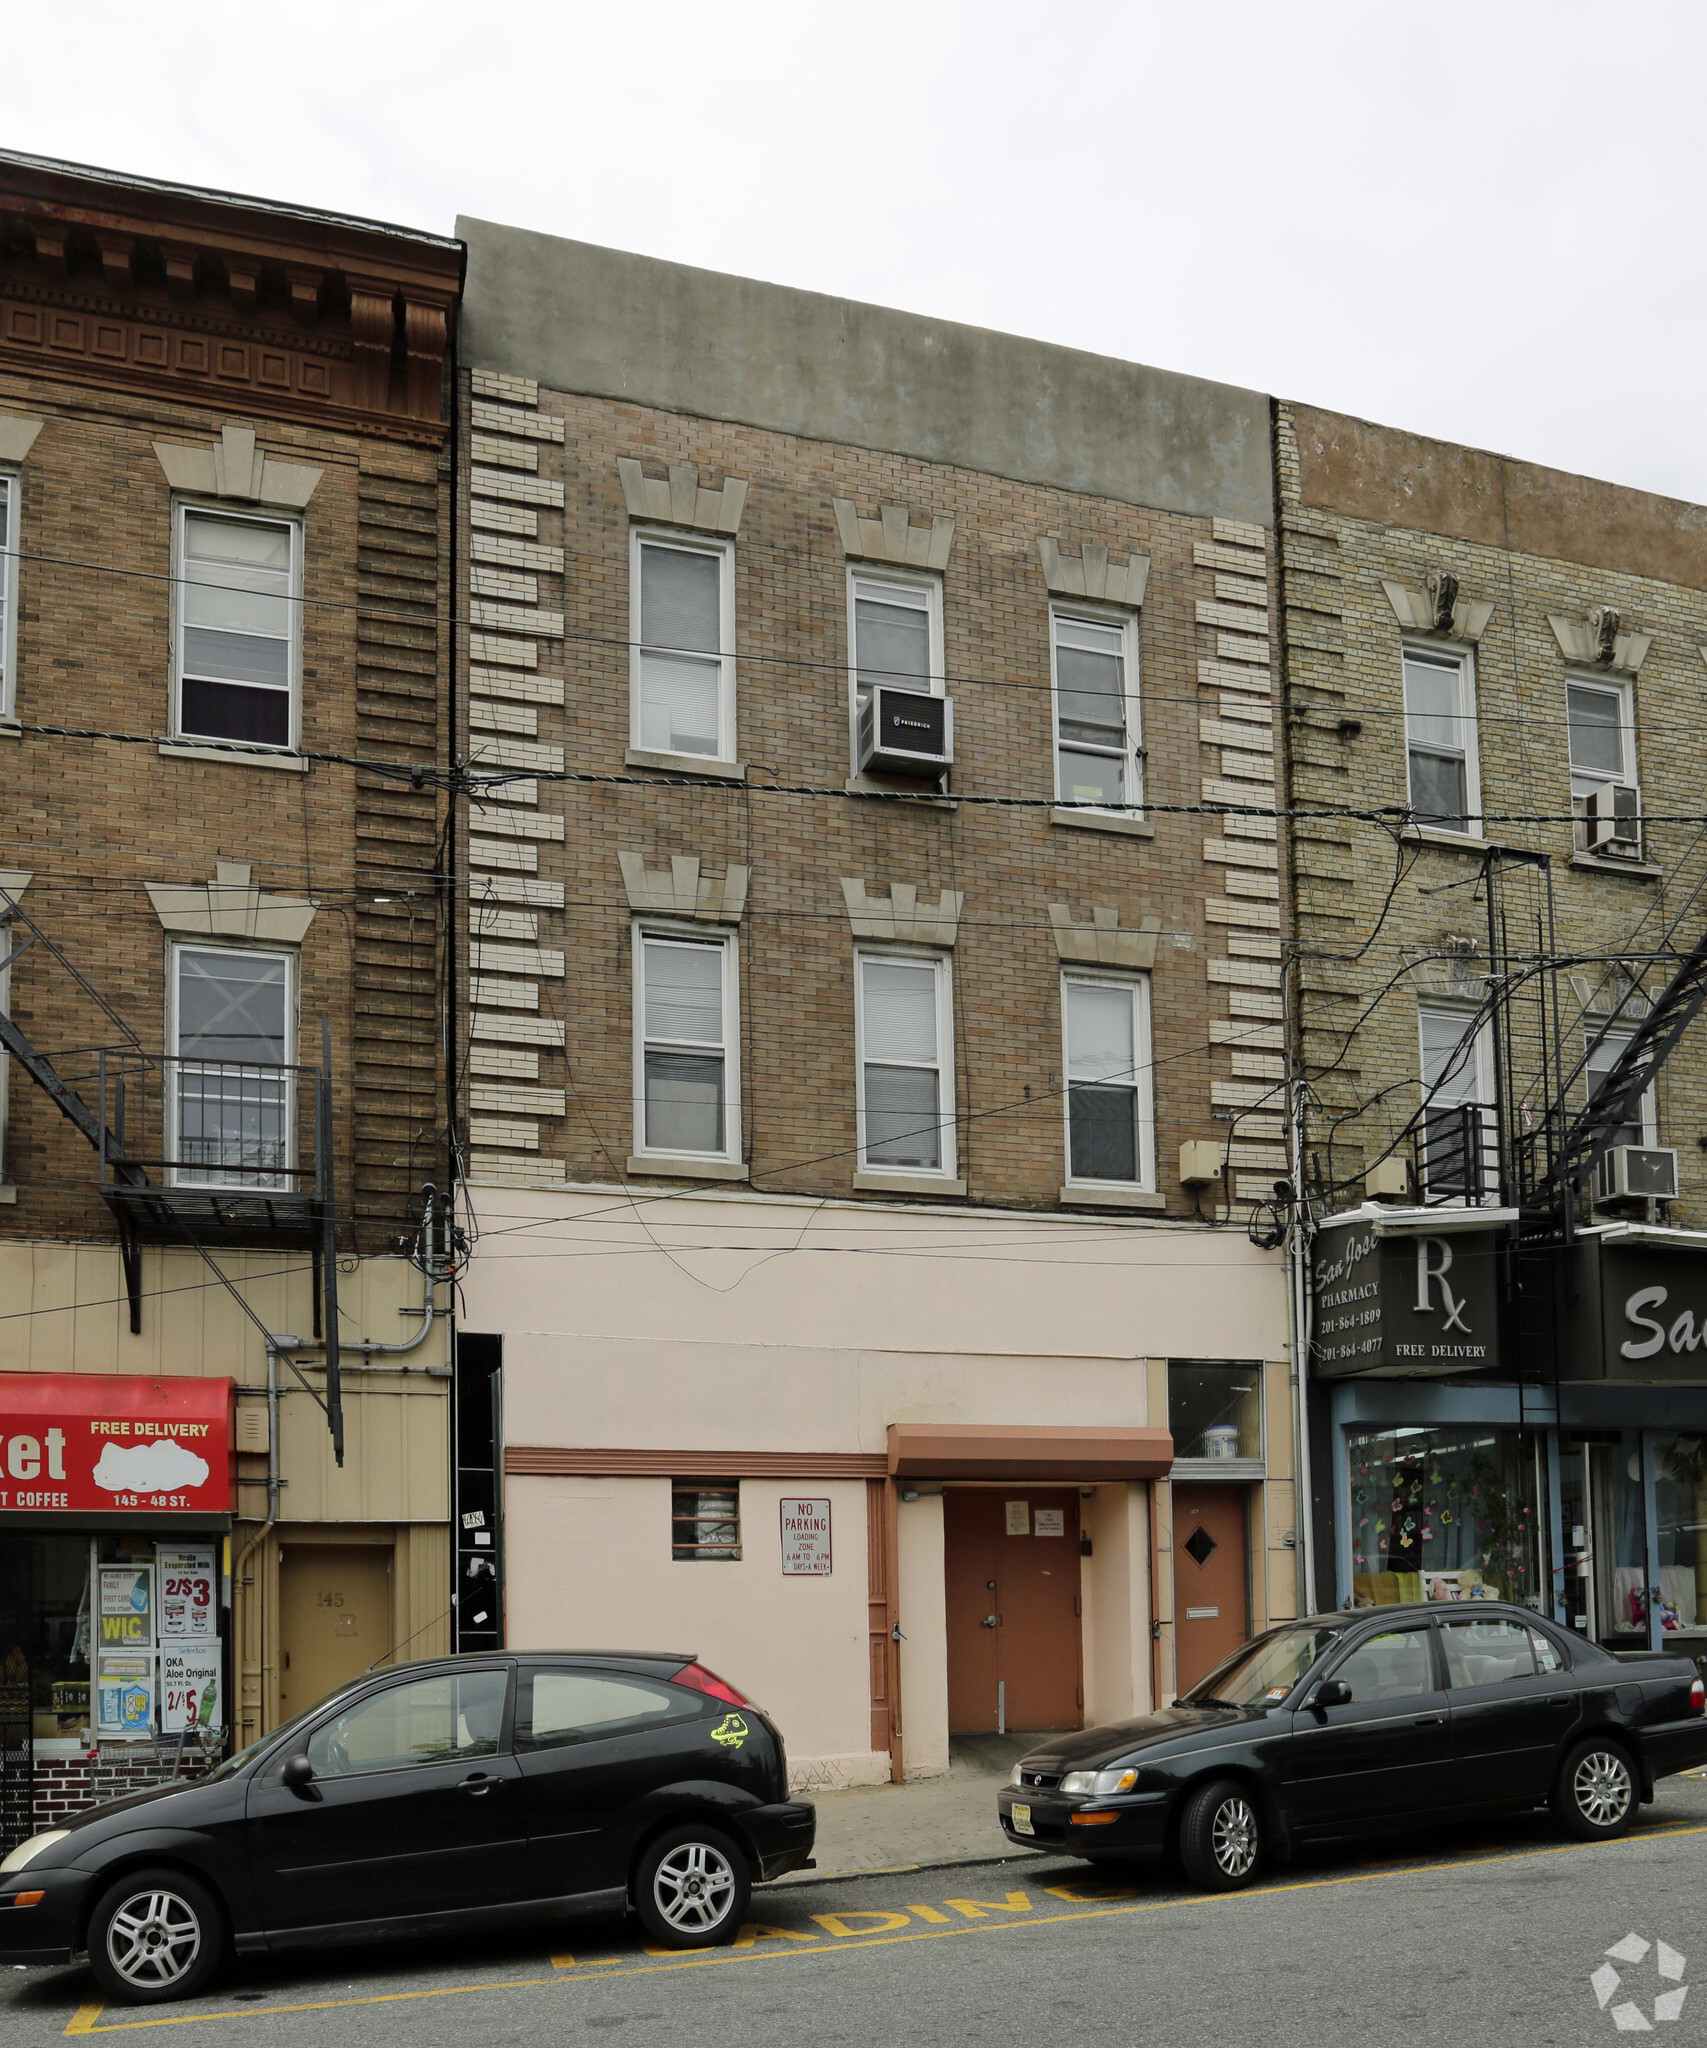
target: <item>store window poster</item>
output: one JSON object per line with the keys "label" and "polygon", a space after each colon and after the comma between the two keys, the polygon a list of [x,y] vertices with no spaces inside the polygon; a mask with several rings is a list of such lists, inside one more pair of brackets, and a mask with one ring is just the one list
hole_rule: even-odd
{"label": "store window poster", "polygon": [[99,1658],[97,1684],[97,1732],[101,1737],[146,1738],[153,1733],[154,1705],[154,1659],[152,1654],[105,1652]]}
{"label": "store window poster", "polygon": [[154,1639],[152,1572],[147,1564],[100,1568],[99,1579],[98,1641],[102,1648],[117,1648],[127,1645],[149,1645]]}
{"label": "store window poster", "polygon": [[170,1641],[214,1641],[219,1633],[215,1555],[213,1546],[161,1546],[156,1547],[159,1640],[163,1644]]}
{"label": "store window poster", "polygon": [[217,1644],[202,1648],[162,1651],[160,1697],[162,1734],[169,1735],[190,1732],[213,1732],[220,1727],[219,1671],[220,1663]]}

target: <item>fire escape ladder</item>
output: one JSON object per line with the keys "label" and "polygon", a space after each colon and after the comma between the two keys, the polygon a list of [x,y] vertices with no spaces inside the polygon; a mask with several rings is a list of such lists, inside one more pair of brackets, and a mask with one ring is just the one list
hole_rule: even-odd
{"label": "fire escape ladder", "polygon": [[1705,931],[1633,1032],[1580,1113],[1567,1126],[1555,1162],[1535,1188],[1536,1207],[1553,1211],[1569,1191],[1582,1187],[1614,1142],[1620,1129],[1638,1115],[1640,1101],[1690,1025],[1707,1004],[1707,935]]}

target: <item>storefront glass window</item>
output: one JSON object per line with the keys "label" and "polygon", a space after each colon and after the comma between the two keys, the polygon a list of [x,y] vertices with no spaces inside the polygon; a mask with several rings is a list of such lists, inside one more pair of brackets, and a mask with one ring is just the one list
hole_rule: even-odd
{"label": "storefront glass window", "polygon": [[1530,1433],[1469,1425],[1348,1430],[1353,1602],[1360,1607],[1424,1600],[1503,1599],[1539,1607],[1541,1592],[1536,1444]]}
{"label": "storefront glass window", "polygon": [[1646,1643],[1648,1627],[1645,1552],[1645,1518],[1639,1438],[1629,1434],[1622,1443],[1590,1446],[1595,1522],[1592,1548],[1597,1594],[1600,1640],[1627,1648]]}
{"label": "storefront glass window", "polygon": [[1169,1365],[1168,1422],[1174,1441],[1175,1457],[1181,1459],[1259,1459],[1262,1455],[1260,1362],[1171,1361]]}
{"label": "storefront glass window", "polygon": [[0,1602],[0,1685],[9,1712],[21,1712],[27,1699],[34,1740],[81,1736],[90,1722],[89,1665],[90,1637],[89,1579],[90,1545],[86,1535],[7,1532],[0,1540],[5,1555],[0,1571],[6,1588]]}
{"label": "storefront glass window", "polygon": [[1690,1434],[1659,1437],[1654,1441],[1661,1634],[1707,1630],[1707,1437]]}

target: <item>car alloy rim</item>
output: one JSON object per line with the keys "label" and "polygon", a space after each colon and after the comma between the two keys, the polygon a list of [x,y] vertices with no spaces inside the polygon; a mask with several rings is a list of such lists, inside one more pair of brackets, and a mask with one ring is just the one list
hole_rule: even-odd
{"label": "car alloy rim", "polygon": [[175,1984],[187,1974],[200,1952],[203,1931],[195,1910],[184,1898],[168,1891],[146,1890],[125,1900],[111,1918],[106,1937],[107,1953],[116,1971],[127,1981],[143,1988]]}
{"label": "car alloy rim", "polygon": [[1255,1814],[1247,1802],[1238,1796],[1224,1800],[1216,1810],[1212,1835],[1213,1853],[1218,1866],[1229,1878],[1246,1876],[1255,1864],[1257,1852],[1257,1826]]}
{"label": "car alloy rim", "polygon": [[735,1875],[728,1861],[718,1850],[702,1842],[688,1842],[673,1848],[660,1862],[653,1881],[654,1897],[660,1914],[672,1928],[682,1932],[703,1932],[718,1926],[727,1916],[735,1891]]}
{"label": "car alloy rim", "polygon": [[1621,1756],[1610,1751],[1596,1751],[1584,1756],[1577,1767],[1574,1778],[1574,1791],[1579,1810],[1590,1823],[1599,1827],[1615,1826],[1623,1817],[1630,1803],[1631,1787],[1629,1770]]}

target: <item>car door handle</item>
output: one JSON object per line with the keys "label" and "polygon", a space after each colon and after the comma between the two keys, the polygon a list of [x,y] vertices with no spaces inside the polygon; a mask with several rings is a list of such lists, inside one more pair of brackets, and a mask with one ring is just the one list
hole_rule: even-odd
{"label": "car door handle", "polygon": [[1418,1727],[1432,1725],[1439,1725],[1444,1721],[1444,1716],[1437,1714],[1416,1716],[1410,1725]]}
{"label": "car door handle", "polygon": [[475,1797],[482,1796],[494,1786],[503,1781],[495,1774],[477,1773],[463,1779],[457,1789]]}

